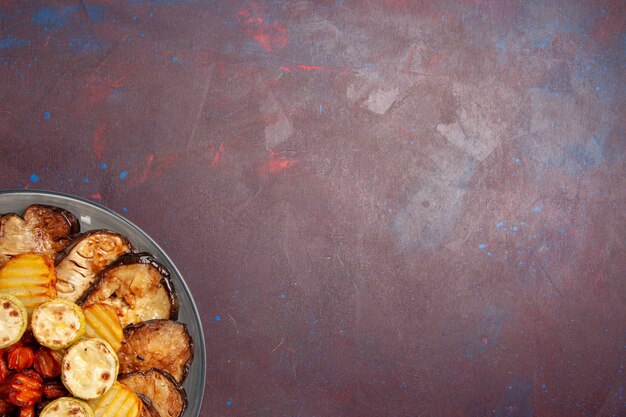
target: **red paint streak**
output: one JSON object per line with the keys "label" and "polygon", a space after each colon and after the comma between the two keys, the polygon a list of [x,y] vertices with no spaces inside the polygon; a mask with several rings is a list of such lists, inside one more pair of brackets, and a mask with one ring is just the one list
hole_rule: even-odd
{"label": "red paint streak", "polygon": [[278,174],[283,172],[297,165],[297,161],[292,159],[288,159],[281,156],[280,153],[270,150],[269,153],[270,159],[264,165],[262,171],[271,173],[272,174]]}
{"label": "red paint streak", "polygon": [[80,112],[101,104],[105,102],[112,92],[115,89],[123,86],[125,77],[122,77],[116,80],[102,80],[95,77],[88,77],[87,82],[88,84],[81,89],[81,94],[78,99],[76,107]]}
{"label": "red paint streak", "polygon": [[147,180],[149,171],[152,165],[154,159],[154,155],[150,154],[151,155],[148,155],[146,159],[146,163],[142,174],[139,180],[139,183],[143,183]]}
{"label": "red paint streak", "polygon": [[237,16],[243,28],[245,34],[250,38],[258,42],[265,51],[270,52],[282,49],[288,45],[288,34],[285,26],[278,22],[269,22],[261,15],[266,13],[262,12],[258,5],[254,2],[249,2],[237,12]]}
{"label": "red paint streak", "polygon": [[212,167],[215,168],[217,167],[221,156],[224,153],[226,149],[225,145],[222,143],[217,150],[214,156],[213,157],[211,164]]}
{"label": "red paint streak", "polygon": [[102,159],[104,149],[106,145],[106,140],[104,134],[106,128],[106,124],[104,122],[100,122],[95,129],[93,138],[92,143],[92,147],[95,154],[98,159]]}
{"label": "red paint streak", "polygon": [[294,66],[280,66],[279,68],[287,72],[298,71],[330,71],[336,70],[340,69],[335,67],[329,66],[307,65],[299,64]]}
{"label": "red paint streak", "polygon": [[93,199],[100,200],[102,199],[102,195],[99,193],[92,193],[90,197]]}

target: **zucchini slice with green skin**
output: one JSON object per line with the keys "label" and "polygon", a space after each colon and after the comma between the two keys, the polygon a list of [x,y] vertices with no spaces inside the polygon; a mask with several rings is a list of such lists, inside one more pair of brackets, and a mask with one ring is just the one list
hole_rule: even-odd
{"label": "zucchini slice with green skin", "polygon": [[124,339],[122,343],[122,347],[118,353],[121,373],[125,373],[137,371],[147,371],[154,368],[168,372],[179,384],[185,379],[192,361],[194,349],[192,337],[189,333],[185,324],[169,320],[151,320],[124,328]]}
{"label": "zucchini slice with green skin", "polygon": [[71,397],[61,397],[51,402],[45,406],[39,415],[39,417],[94,417],[94,413],[89,404],[82,400]]}
{"label": "zucchini slice with green skin", "polygon": [[9,294],[0,293],[0,349],[3,349],[19,341],[27,328],[28,318],[26,309],[22,302],[17,298]]}
{"label": "zucchini slice with green skin", "polygon": [[157,411],[161,417],[180,417],[186,408],[187,404],[186,394],[183,387],[176,382],[173,377],[164,371],[156,369],[152,369],[144,372],[140,371],[120,375],[117,380],[123,384],[128,386],[142,398],[149,400],[149,402]]}
{"label": "zucchini slice with green skin", "polygon": [[56,287],[58,296],[73,301],[78,300],[95,280],[98,273],[122,254],[131,252],[132,247],[127,238],[117,233],[106,230],[92,230],[78,237],[59,257],[56,262],[57,278]]}
{"label": "zucchini slice with green skin", "polygon": [[113,349],[107,342],[101,339],[83,339],[68,349],[63,359],[61,379],[66,388],[76,397],[88,400],[99,397],[108,391],[114,384],[119,370],[119,363],[118,358]]}
{"label": "zucchini slice with green skin", "polygon": [[153,256],[147,253],[129,253],[121,256],[99,274],[97,281],[91,286],[79,303],[85,307],[95,303],[101,303],[109,305],[115,309],[123,327],[132,324],[154,319],[170,319],[174,320],[177,318],[179,305],[169,273]]}
{"label": "zucchini slice with green skin", "polygon": [[58,298],[42,304],[35,308],[31,320],[31,329],[36,340],[42,345],[54,350],[66,348],[73,344],[83,336],[85,332],[85,317],[81,308],[73,302],[63,299]]}
{"label": "zucchini slice with green skin", "polygon": [[94,411],[95,417],[138,417],[141,413],[143,406],[142,401],[134,391],[125,385],[115,382],[107,392],[98,398],[88,402]]}

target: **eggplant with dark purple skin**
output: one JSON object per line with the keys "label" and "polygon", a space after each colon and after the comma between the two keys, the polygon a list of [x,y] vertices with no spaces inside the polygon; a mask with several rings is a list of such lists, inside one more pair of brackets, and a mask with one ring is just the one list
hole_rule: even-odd
{"label": "eggplant with dark purple skin", "polygon": [[147,253],[128,253],[121,256],[99,273],[97,278],[78,303],[84,306],[96,303],[107,304],[115,309],[123,327],[136,323],[154,319],[177,319],[179,304],[169,273],[153,256]]}
{"label": "eggplant with dark purple skin", "polygon": [[193,359],[193,340],[185,324],[169,320],[152,320],[129,326],[124,329],[124,338],[121,349],[118,353],[120,373],[128,373],[138,371],[148,371],[153,368],[167,372],[180,384],[186,377]]}
{"label": "eggplant with dark purple skin", "polygon": [[144,396],[140,394],[137,394],[138,396],[142,401],[143,405],[140,416],[138,417],[161,417],[160,415],[154,406],[147,397]]}
{"label": "eggplant with dark purple skin", "polygon": [[56,267],[57,275],[56,287],[57,291],[57,296],[74,302],[79,299],[96,279],[97,274],[121,255],[132,251],[132,247],[127,238],[117,233],[106,230],[92,230],[78,237],[58,258]]}
{"label": "eggplant with dark purple skin", "polygon": [[183,387],[178,384],[171,375],[158,369],[152,369],[144,372],[139,371],[123,374],[118,377],[119,382],[129,387],[147,403],[151,404],[156,410],[161,417],[180,417],[186,408],[187,404],[186,394]]}
{"label": "eggplant with dark purple skin", "polygon": [[10,258],[16,255],[26,253],[37,253],[49,256],[52,260],[70,244],[72,236],[80,232],[80,225],[78,219],[70,212],[58,207],[32,204],[26,209],[22,218],[14,213],[9,213],[0,217],[0,267],[4,265]]}

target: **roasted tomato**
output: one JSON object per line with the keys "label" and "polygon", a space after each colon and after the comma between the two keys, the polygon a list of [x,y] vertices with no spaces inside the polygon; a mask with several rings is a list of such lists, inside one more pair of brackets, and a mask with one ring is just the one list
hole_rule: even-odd
{"label": "roasted tomato", "polygon": [[0,386],[0,398],[4,399],[14,405],[21,407],[32,405],[41,400],[43,392],[43,381],[40,375],[36,372],[32,370],[27,370],[11,374]]}

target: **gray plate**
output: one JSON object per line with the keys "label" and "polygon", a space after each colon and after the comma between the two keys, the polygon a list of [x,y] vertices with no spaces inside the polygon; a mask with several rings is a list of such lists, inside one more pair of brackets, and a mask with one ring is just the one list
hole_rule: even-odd
{"label": "gray plate", "polygon": [[45,204],[60,207],[70,211],[81,221],[81,232],[93,229],[108,229],[119,233],[127,237],[138,249],[151,253],[169,270],[180,302],[179,321],[185,323],[194,341],[194,359],[184,384],[189,403],[183,417],[199,417],[205,386],[206,357],[204,336],[198,311],[190,292],[180,273],[172,261],[153,239],[131,222],[114,212],[102,206],[77,197],[58,193],[43,191],[0,191],[0,214],[14,212],[21,215],[26,207],[32,204]]}

